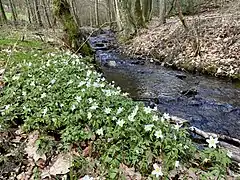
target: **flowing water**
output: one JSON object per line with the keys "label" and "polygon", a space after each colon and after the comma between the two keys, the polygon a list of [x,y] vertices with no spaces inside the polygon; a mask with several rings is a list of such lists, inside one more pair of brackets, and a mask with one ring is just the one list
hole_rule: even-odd
{"label": "flowing water", "polygon": [[232,137],[240,138],[240,87],[235,83],[230,82],[226,80],[222,80],[212,77],[208,77],[200,75],[195,75],[180,71],[178,71],[163,67],[149,61],[137,59],[132,59],[121,54],[116,45],[114,34],[108,31],[104,32],[106,33],[99,34],[89,39],[90,44],[95,51],[95,59],[108,81],[115,81],[116,85],[120,86],[124,92],[128,92],[133,99],[143,101],[151,105],[153,104],[157,105],[159,111],[168,113],[175,116],[188,120],[190,124],[206,131],[228,135]]}

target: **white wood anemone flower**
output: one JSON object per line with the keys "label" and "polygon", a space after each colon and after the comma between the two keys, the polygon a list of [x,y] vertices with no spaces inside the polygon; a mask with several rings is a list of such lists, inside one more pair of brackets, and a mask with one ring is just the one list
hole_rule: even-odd
{"label": "white wood anemone flower", "polygon": [[175,162],[175,167],[178,168],[180,166],[180,162],[178,161]]}
{"label": "white wood anemone flower", "polygon": [[118,120],[116,124],[120,126],[120,127],[124,127],[123,126],[125,122],[124,120]]}
{"label": "white wood anemone flower", "polygon": [[157,130],[159,131],[156,131],[154,135],[155,135],[156,138],[159,138],[163,139],[163,135],[161,130]]}
{"label": "white wood anemone flower", "polygon": [[210,149],[211,147],[216,148],[217,143],[219,143],[217,136],[216,138],[213,138],[211,135],[210,138],[206,140]]}
{"label": "white wood anemone flower", "polygon": [[227,152],[227,156],[230,158],[232,158],[233,154],[232,152],[228,150]]}
{"label": "white wood anemone flower", "polygon": [[152,109],[148,106],[149,107],[144,107],[144,111],[146,114],[150,114],[152,111]]}
{"label": "white wood anemone flower", "polygon": [[153,121],[158,121],[159,119],[160,118],[156,115],[153,115],[152,118]]}
{"label": "white wood anemone flower", "polygon": [[165,113],[161,116],[166,120],[170,120],[171,118],[169,114],[167,113]]}
{"label": "white wood anemone flower", "polygon": [[154,163],[156,164],[153,164],[154,171],[153,169],[152,174],[153,175],[155,175],[158,179],[159,176],[163,176],[162,169],[159,165],[158,167],[158,164]]}
{"label": "white wood anemone flower", "polygon": [[151,129],[155,126],[152,124],[148,124],[150,125],[145,125],[144,128],[146,132],[151,131],[153,130]]}
{"label": "white wood anemone flower", "polygon": [[86,175],[79,180],[94,180],[94,178],[89,176],[90,175]]}
{"label": "white wood anemone flower", "polygon": [[97,135],[101,136],[102,135],[103,136],[104,135],[103,130],[102,128],[101,128],[97,130],[96,133]]}

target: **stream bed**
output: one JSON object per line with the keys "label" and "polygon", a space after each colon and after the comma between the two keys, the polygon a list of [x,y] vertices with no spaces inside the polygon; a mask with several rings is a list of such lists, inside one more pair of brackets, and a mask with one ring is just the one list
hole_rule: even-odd
{"label": "stream bed", "polygon": [[212,132],[226,135],[237,138],[240,138],[240,89],[238,85],[229,81],[207,76],[190,74],[186,72],[173,70],[159,65],[154,62],[138,59],[133,59],[122,54],[118,49],[114,32],[106,31],[92,37],[90,37],[89,42],[91,46],[95,51],[95,59],[102,71],[108,81],[115,81],[115,84],[121,87],[124,92],[128,92],[134,100],[143,101],[150,105],[157,105],[159,111],[188,120],[192,126],[194,126],[208,132]]}

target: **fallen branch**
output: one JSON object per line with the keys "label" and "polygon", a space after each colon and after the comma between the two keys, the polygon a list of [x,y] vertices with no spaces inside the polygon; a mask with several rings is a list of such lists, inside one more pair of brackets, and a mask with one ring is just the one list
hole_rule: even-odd
{"label": "fallen branch", "polygon": [[223,135],[212,133],[205,132],[197,128],[192,126],[192,127],[189,128],[190,131],[201,136],[205,138],[209,138],[210,136],[215,137],[216,137],[221,141],[228,142],[226,143],[231,144],[237,147],[240,147],[240,141],[239,139],[228,137],[230,136]]}
{"label": "fallen branch", "polygon": [[[206,132],[197,128],[193,126],[192,126],[188,128],[189,131],[202,137],[205,139],[207,139],[211,137],[211,136],[217,138],[218,138],[219,144],[222,147],[226,149],[230,152],[232,153],[231,160],[237,163],[240,163],[240,140],[236,138],[229,137],[229,136],[212,133]],[[171,116],[171,122],[172,122],[176,124],[184,124],[188,122],[188,121],[181,118],[175,116]]]}

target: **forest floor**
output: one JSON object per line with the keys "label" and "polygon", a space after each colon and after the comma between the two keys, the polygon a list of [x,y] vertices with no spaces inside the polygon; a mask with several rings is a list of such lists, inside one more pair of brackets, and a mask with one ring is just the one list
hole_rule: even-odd
{"label": "forest floor", "polygon": [[[124,52],[131,56],[138,57],[149,58],[158,62],[162,65],[192,72],[198,72],[215,76],[226,77],[230,77],[234,79],[240,79],[240,8],[239,1],[230,1],[222,7],[215,8],[210,8],[206,11],[193,16],[185,16],[185,18],[190,30],[187,34],[178,18],[179,17],[172,17],[167,20],[166,24],[160,26],[157,19],[153,19],[148,26],[148,28],[139,31],[137,36],[125,43]],[[193,43],[194,35],[199,43],[199,53],[195,55],[193,48]]]}

